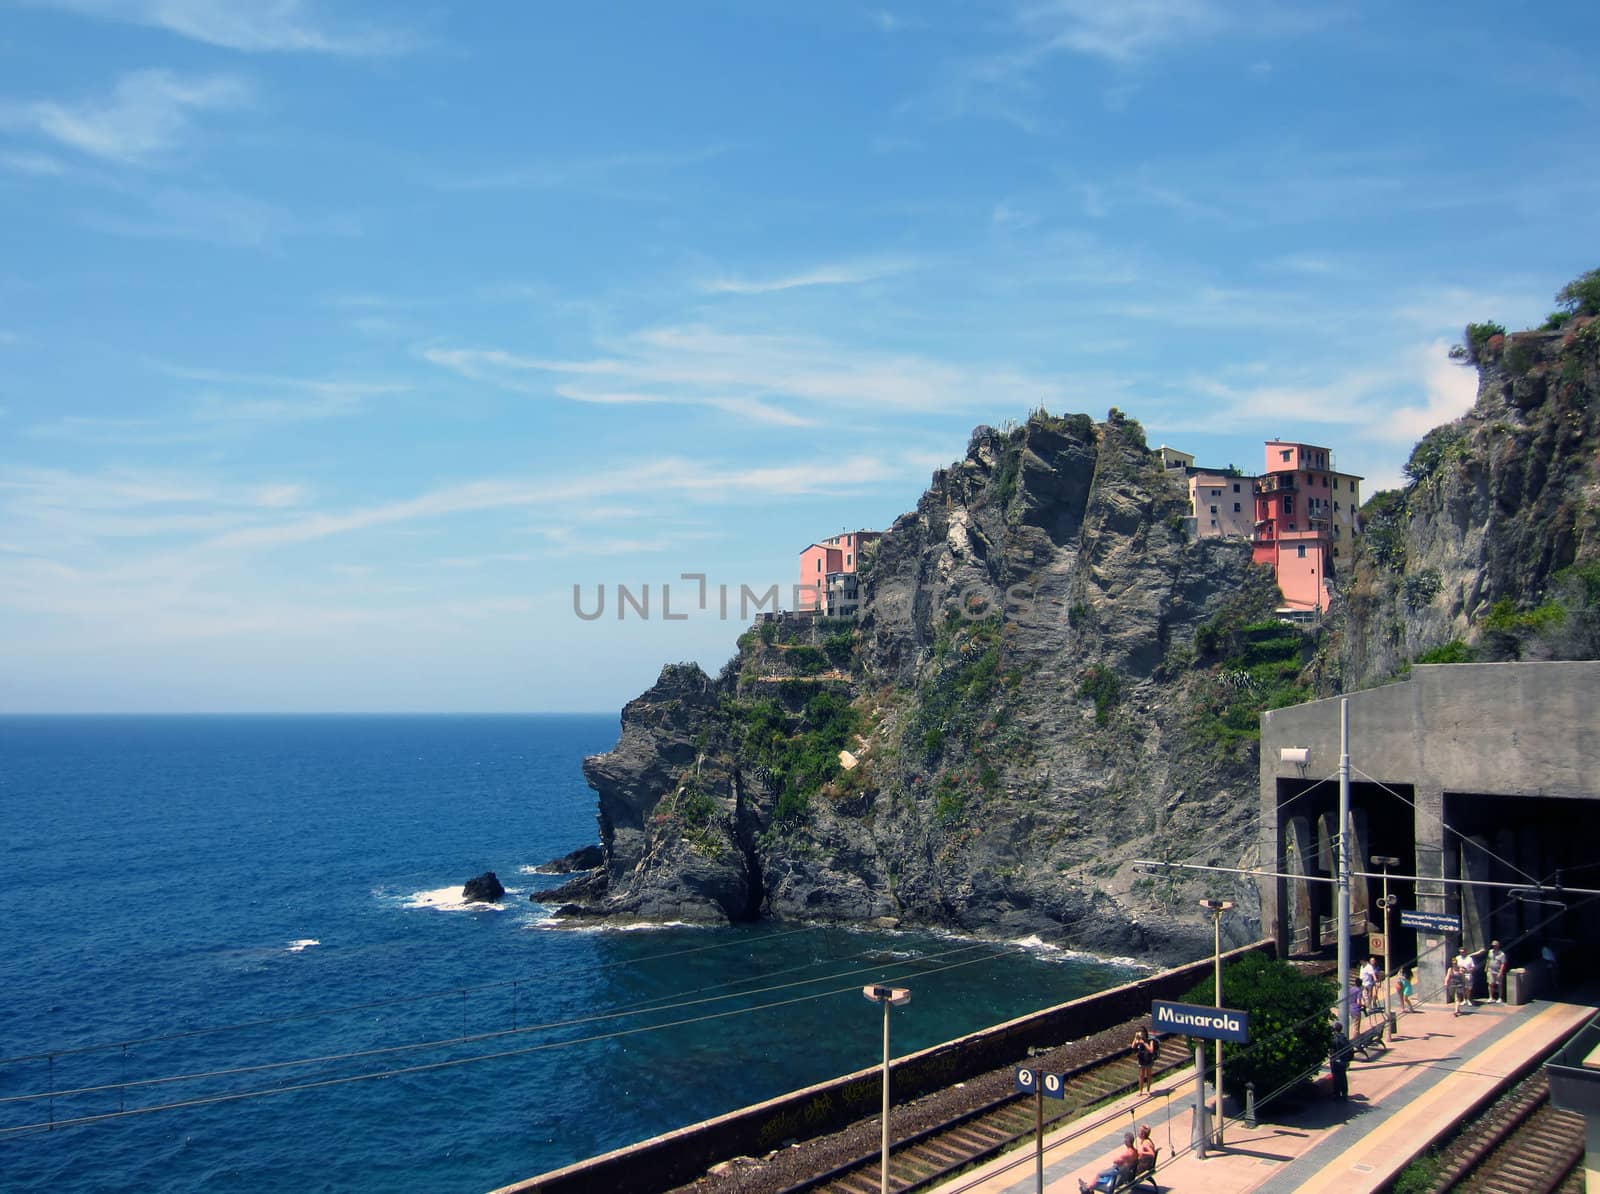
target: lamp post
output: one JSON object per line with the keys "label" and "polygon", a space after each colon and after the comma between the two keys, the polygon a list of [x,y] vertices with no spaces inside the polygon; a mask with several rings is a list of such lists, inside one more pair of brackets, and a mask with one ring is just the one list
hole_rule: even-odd
{"label": "lamp post", "polygon": [[1392,998],[1391,985],[1393,980],[1392,961],[1392,948],[1390,930],[1390,910],[1396,901],[1390,896],[1388,887],[1389,867],[1399,867],[1401,861],[1398,857],[1371,855],[1371,863],[1383,868],[1383,893],[1378,904],[1383,909],[1384,941],[1384,1006],[1386,1039],[1392,1043],[1396,1024],[1396,1017],[1392,1010]]}
{"label": "lamp post", "polygon": [[867,985],[862,988],[863,995],[867,1000],[883,1004],[883,1032],[882,1099],[881,1194],[888,1194],[890,1142],[890,1037],[889,1010],[891,1006],[901,1006],[909,1002],[911,994],[908,989],[877,985]]}
{"label": "lamp post", "polygon": [[[1220,921],[1222,914],[1234,906],[1231,901],[1202,899],[1199,905],[1212,913],[1214,923],[1215,1007],[1221,1009]],[[1223,1144],[1223,1077],[1222,1042],[1217,1040],[1213,1045],[1216,1057],[1215,1072],[1215,1139],[1219,1146]]]}

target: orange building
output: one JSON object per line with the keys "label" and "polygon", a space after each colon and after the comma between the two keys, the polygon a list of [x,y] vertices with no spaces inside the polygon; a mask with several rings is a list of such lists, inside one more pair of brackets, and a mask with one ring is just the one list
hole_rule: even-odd
{"label": "orange building", "polygon": [[1337,559],[1348,555],[1359,532],[1359,476],[1337,472],[1330,452],[1326,447],[1276,440],[1265,442],[1265,469],[1254,485],[1255,522],[1253,541],[1253,561],[1273,567],[1287,610],[1319,612],[1327,607]]}
{"label": "orange building", "polygon": [[856,594],[856,575],[862,548],[879,537],[881,533],[860,530],[853,532],[845,532],[810,545],[800,553],[800,577],[796,593],[797,609],[804,610],[838,611],[845,603],[854,601]]}

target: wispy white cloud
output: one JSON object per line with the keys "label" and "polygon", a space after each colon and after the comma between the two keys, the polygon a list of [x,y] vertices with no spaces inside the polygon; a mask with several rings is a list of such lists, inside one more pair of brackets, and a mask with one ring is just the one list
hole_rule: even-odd
{"label": "wispy white cloud", "polygon": [[[27,151],[0,151],[0,168],[12,173],[37,177],[55,177],[66,173],[68,167],[59,159],[43,153]],[[0,113],[0,121],[4,121],[4,116]]]}
{"label": "wispy white cloud", "polygon": [[186,77],[164,70],[139,70],[122,75],[107,98],[72,105],[48,99],[0,105],[0,127],[24,128],[84,154],[106,160],[128,164],[148,164],[179,145],[189,133],[195,113],[240,107],[251,101],[252,89],[244,79],[229,75]]}
{"label": "wispy white cloud", "polygon": [[1210,0],[1124,0],[1110,5],[1096,0],[1037,0],[1023,5],[1017,15],[1019,27],[1049,52],[1071,51],[1119,63],[1129,63],[1170,45],[1182,45],[1217,34],[1231,23],[1228,11]]}
{"label": "wispy white cloud", "polygon": [[51,6],[93,16],[162,29],[188,39],[239,51],[293,51],[350,55],[386,55],[406,52],[417,47],[416,35],[402,30],[372,26],[337,26],[322,18],[314,5],[298,0],[33,0]]}
{"label": "wispy white cloud", "polygon": [[666,529],[648,535],[624,536],[599,536],[578,532],[569,526],[534,527],[534,533],[540,535],[554,548],[559,548],[562,556],[613,556],[656,553],[723,538],[721,531]]}
{"label": "wispy white cloud", "polygon": [[378,528],[492,510],[524,509],[543,513],[558,505],[605,501],[624,495],[649,496],[659,510],[672,501],[723,503],[764,498],[861,492],[885,481],[905,477],[904,465],[881,457],[861,455],[816,464],[811,462],[771,466],[735,467],[681,458],[666,458],[625,467],[617,465],[600,474],[583,474],[562,478],[485,479],[432,489],[409,498],[341,511],[320,511],[288,522],[243,528],[220,535],[203,545],[206,549],[236,550],[280,547]]}
{"label": "wispy white cloud", "polygon": [[822,406],[923,414],[971,409],[978,404],[1009,404],[1021,410],[1060,397],[1060,383],[1005,367],[989,368],[950,364],[917,354],[895,354],[856,349],[816,337],[723,331],[703,324],[654,328],[609,342],[610,355],[574,360],[526,356],[495,349],[423,349],[423,358],[472,379],[535,394],[548,392],[531,380],[541,374],[579,379],[550,385],[547,389],[574,400],[654,402],[707,405],[767,421],[792,422]]}
{"label": "wispy white cloud", "polygon": [[1282,429],[1284,423],[1344,428],[1348,436],[1382,445],[1408,444],[1439,424],[1453,421],[1471,408],[1476,396],[1475,374],[1449,361],[1447,341],[1438,340],[1400,350],[1386,361],[1313,377],[1292,373],[1279,380],[1246,386],[1215,377],[1192,378],[1187,389],[1208,399],[1203,410],[1154,416],[1147,421],[1152,429],[1164,432]]}
{"label": "wispy white cloud", "polygon": [[412,388],[403,383],[358,381],[338,378],[312,378],[167,365],[162,369],[179,380],[202,383],[208,387],[194,399],[193,417],[206,422],[291,422],[314,421],[360,413],[371,398],[406,393]]}
{"label": "wispy white cloud", "polygon": [[129,194],[136,207],[123,213],[100,209],[84,213],[83,222],[95,230],[114,235],[145,239],[190,240],[238,248],[260,248],[274,244],[298,229],[292,217],[284,209],[249,196],[226,191],[200,191],[172,186]]}
{"label": "wispy white cloud", "polygon": [[36,552],[106,540],[222,533],[296,507],[310,496],[301,485],[282,482],[245,484],[165,471],[121,468],[90,473],[59,469],[19,468],[0,475],[0,518],[21,538],[33,540]]}
{"label": "wispy white cloud", "polygon": [[702,284],[702,289],[711,293],[749,295],[757,295],[816,286],[840,286],[857,285],[903,273],[915,267],[913,263],[902,261],[881,261],[823,265],[794,273],[763,279],[719,278]]}
{"label": "wispy white cloud", "polygon": [[637,151],[599,155],[591,158],[521,163],[484,170],[432,176],[431,182],[437,189],[450,192],[463,192],[506,189],[529,190],[585,190],[627,195],[640,195],[640,179],[704,163],[725,154],[726,146],[715,145],[679,151]]}

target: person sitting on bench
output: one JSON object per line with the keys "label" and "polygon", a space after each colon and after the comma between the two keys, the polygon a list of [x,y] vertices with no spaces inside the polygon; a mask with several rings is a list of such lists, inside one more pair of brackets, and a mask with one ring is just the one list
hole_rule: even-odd
{"label": "person sitting on bench", "polygon": [[1122,1147],[1114,1153],[1107,1168],[1098,1174],[1092,1186],[1080,1178],[1078,1182],[1080,1194],[1086,1194],[1090,1191],[1113,1191],[1120,1185],[1130,1180],[1138,1163],[1138,1151],[1133,1133],[1127,1131],[1124,1135]]}

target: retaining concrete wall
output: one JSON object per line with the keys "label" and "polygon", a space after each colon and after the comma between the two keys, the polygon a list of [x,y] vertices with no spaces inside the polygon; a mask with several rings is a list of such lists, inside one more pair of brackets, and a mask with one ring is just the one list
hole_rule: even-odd
{"label": "retaining concrete wall", "polygon": [[[789,1140],[815,1137],[878,1113],[881,1106],[881,1066],[874,1066],[703,1121],[503,1188],[493,1194],[588,1194],[599,1189],[620,1194],[654,1194],[689,1182],[720,1161],[742,1155],[761,1156]],[[1151,1000],[1176,998],[1213,972],[1214,960],[1207,959],[1065,1003],[899,1058],[891,1063],[891,1093],[901,1103],[1006,1065],[1022,1062],[1032,1047],[1051,1047],[1095,1033],[1149,1013]],[[1223,954],[1225,960],[1256,952],[1274,954],[1272,942],[1265,940]]]}

